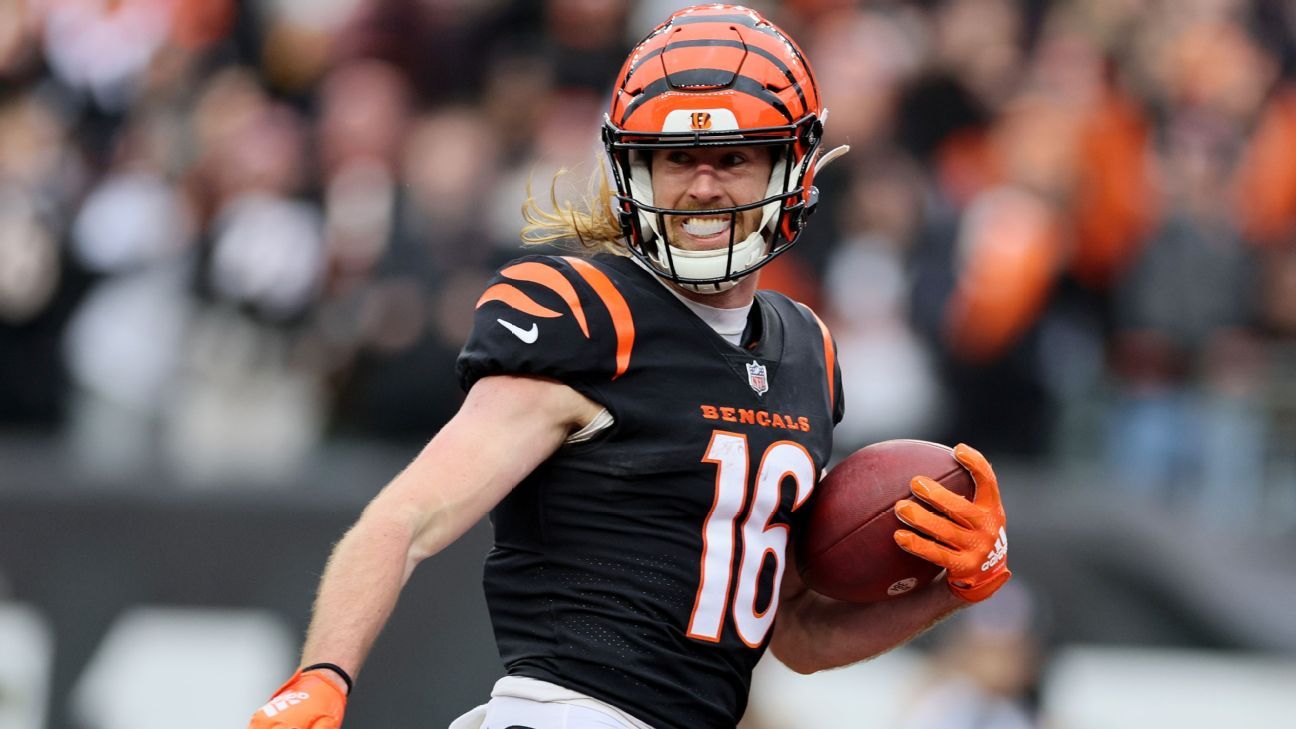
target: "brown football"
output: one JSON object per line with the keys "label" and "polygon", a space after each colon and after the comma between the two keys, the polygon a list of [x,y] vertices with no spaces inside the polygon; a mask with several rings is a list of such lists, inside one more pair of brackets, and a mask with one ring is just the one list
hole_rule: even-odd
{"label": "brown football", "polygon": [[913,476],[928,476],[955,492],[970,499],[974,497],[975,485],[970,473],[954,458],[952,447],[921,440],[890,440],[867,446],[850,455],[829,472],[816,487],[809,517],[796,542],[798,567],[805,583],[812,589],[830,597],[858,603],[877,602],[909,592],[934,580],[942,569],[897,547],[892,533],[906,527],[894,514],[895,501],[911,496],[910,481]]}

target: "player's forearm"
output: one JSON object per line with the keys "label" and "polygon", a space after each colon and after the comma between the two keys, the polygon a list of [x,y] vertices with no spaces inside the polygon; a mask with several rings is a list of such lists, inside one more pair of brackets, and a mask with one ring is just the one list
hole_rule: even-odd
{"label": "player's forearm", "polygon": [[413,530],[406,520],[370,507],[333,550],[321,581],[303,651],[302,665],[323,662],[338,664],[353,677],[359,673],[362,663],[390,615],[416,560],[410,557]]}
{"label": "player's forearm", "polygon": [[861,605],[831,599],[807,590],[781,605],[770,648],[778,659],[794,671],[809,673],[850,664],[882,654],[908,641],[966,604],[951,593],[941,579],[915,594],[883,602]]}

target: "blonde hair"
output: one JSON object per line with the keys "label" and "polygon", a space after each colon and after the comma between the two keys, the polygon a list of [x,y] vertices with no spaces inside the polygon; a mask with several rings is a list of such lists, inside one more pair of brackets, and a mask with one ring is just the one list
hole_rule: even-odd
{"label": "blonde hair", "polygon": [[527,223],[521,231],[522,242],[527,245],[567,245],[585,253],[607,252],[628,256],[620,224],[612,209],[612,193],[606,170],[600,165],[590,177],[586,192],[578,207],[570,201],[559,202],[557,190],[559,179],[568,173],[567,169],[559,169],[551,182],[549,195],[550,209],[543,208],[533,195],[531,180],[526,185],[526,198],[522,206],[522,214]]}

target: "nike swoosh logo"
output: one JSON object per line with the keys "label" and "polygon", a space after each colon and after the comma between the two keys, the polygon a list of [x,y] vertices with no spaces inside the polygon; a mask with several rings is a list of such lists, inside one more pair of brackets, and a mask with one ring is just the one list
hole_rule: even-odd
{"label": "nike swoosh logo", "polygon": [[529,329],[523,329],[503,319],[497,319],[498,322],[515,335],[523,342],[529,344],[536,342],[538,338],[538,326],[534,321]]}

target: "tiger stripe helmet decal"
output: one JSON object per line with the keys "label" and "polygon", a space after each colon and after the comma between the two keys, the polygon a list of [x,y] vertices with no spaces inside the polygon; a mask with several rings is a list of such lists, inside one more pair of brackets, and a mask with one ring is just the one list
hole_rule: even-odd
{"label": "tiger stripe helmet decal", "polygon": [[661,132],[666,113],[675,108],[680,91],[688,94],[693,102],[707,95],[705,102],[733,110],[747,128],[774,127],[791,123],[809,114],[820,114],[817,87],[811,70],[796,43],[754,11],[736,6],[714,5],[684,9],[656,29],[632,52],[617,83],[609,116],[625,131]]}

